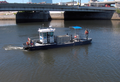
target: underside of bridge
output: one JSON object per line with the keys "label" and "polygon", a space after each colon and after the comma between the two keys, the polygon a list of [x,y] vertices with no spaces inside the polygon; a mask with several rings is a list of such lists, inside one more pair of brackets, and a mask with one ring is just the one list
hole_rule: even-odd
{"label": "underside of bridge", "polygon": [[64,15],[64,19],[67,20],[74,19],[77,20],[75,19],[81,20],[83,20],[88,19],[86,20],[90,19],[92,20],[95,19],[104,19],[108,20],[112,18],[114,12],[112,11],[107,11],[103,12],[65,12]]}
{"label": "underside of bridge", "polygon": [[86,19],[84,20],[88,19],[92,19],[90,20],[97,19],[104,19],[108,20],[112,18],[114,11],[110,11],[98,12],[74,12],[66,11],[63,13],[50,13],[47,11],[25,11],[23,12],[18,12],[16,15],[16,23],[32,22],[49,21],[47,20],[51,19],[49,20],[53,19],[57,19],[72,20],[83,20]]}
{"label": "underside of bridge", "polygon": [[22,12],[18,12],[16,15],[16,23],[20,23],[29,22],[35,22],[48,21],[49,17],[50,19],[48,11],[20,11]]}

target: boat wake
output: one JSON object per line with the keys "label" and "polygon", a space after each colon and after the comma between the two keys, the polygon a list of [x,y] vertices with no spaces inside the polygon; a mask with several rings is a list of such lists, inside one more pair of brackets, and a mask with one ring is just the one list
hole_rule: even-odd
{"label": "boat wake", "polygon": [[6,50],[22,50],[23,48],[24,47],[12,46],[10,45],[3,48]]}

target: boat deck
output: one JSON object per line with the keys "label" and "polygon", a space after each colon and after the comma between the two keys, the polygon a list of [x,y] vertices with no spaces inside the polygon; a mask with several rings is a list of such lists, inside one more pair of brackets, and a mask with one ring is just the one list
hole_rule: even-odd
{"label": "boat deck", "polygon": [[35,45],[26,45],[26,43],[23,44],[24,47],[32,47],[39,46],[43,46],[56,45],[61,45],[65,44],[63,45],[69,44],[80,43],[92,40],[91,38],[88,38],[88,40],[86,39],[82,39],[78,40],[76,39],[71,42],[69,41],[70,42],[65,42],[62,44],[53,43],[51,44],[49,43],[45,44],[35,43]]}

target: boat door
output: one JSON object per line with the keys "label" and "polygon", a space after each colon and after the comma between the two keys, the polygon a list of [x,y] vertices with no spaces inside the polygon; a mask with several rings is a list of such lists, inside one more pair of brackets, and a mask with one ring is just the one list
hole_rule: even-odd
{"label": "boat door", "polygon": [[47,32],[47,43],[54,43],[54,32]]}
{"label": "boat door", "polygon": [[47,32],[47,43],[50,43],[50,32]]}
{"label": "boat door", "polygon": [[42,44],[47,43],[47,33],[39,33],[40,42],[44,43]]}

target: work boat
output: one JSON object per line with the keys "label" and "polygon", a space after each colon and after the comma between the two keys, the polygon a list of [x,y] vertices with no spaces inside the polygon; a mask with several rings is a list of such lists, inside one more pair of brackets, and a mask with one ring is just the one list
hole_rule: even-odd
{"label": "work boat", "polygon": [[[92,40],[92,38],[87,38],[89,39],[83,38],[83,39],[79,37],[81,36],[77,35],[73,37],[72,35],[65,34],[67,35],[57,35],[59,36],[54,35],[55,30],[54,28],[50,28],[42,29],[39,28],[38,30],[39,34],[39,39],[34,39],[32,41],[29,37],[28,40],[26,43],[23,43],[23,49],[26,50],[32,51],[33,50],[49,49],[54,48],[65,47],[72,46],[83,45],[90,44]],[[77,30],[82,28],[78,26],[77,26],[76,26],[71,27]]]}

